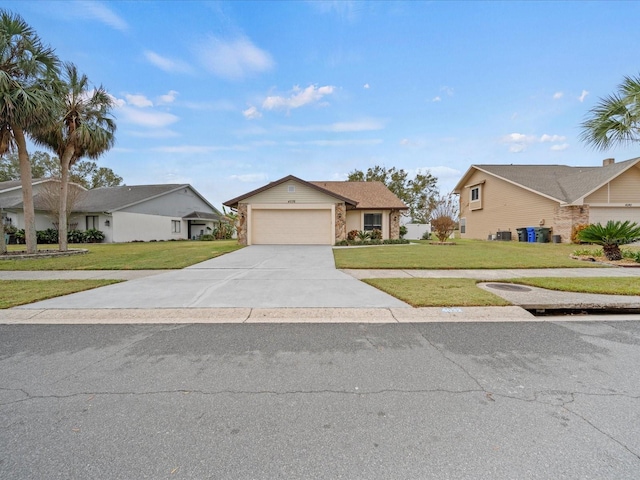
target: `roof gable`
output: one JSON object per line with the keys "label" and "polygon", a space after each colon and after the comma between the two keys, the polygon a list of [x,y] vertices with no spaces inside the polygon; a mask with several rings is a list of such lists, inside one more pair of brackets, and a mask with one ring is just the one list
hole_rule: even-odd
{"label": "roof gable", "polygon": [[189,184],[159,184],[157,185],[148,185],[105,187],[89,190],[88,189],[87,194],[78,204],[74,209],[75,211],[94,212],[99,211],[112,212],[120,210],[166,195],[184,188],[188,188],[216,212],[221,213],[212,205]]}
{"label": "roof gable", "polygon": [[321,187],[316,184],[318,182],[308,182],[292,175],[287,176],[256,189],[223,203],[226,206],[236,208],[240,202],[282,184],[292,180],[297,182],[310,188],[321,192],[344,202],[355,206],[356,202],[351,199]]}

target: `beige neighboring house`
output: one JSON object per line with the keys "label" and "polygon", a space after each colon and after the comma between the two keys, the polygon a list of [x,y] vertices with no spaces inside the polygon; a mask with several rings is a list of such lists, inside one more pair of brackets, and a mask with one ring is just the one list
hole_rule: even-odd
{"label": "beige neighboring house", "polygon": [[460,233],[462,238],[486,239],[500,231],[512,231],[512,239],[517,240],[516,229],[524,227],[546,227],[551,229],[551,235],[559,235],[562,242],[569,242],[573,226],[578,224],[605,223],[610,220],[628,220],[640,223],[640,157],[617,163],[612,159],[605,159],[601,167],[575,167],[560,165],[472,165],[453,190],[460,198]]}
{"label": "beige neighboring house", "polygon": [[[105,236],[104,243],[141,241],[194,239],[211,232],[219,226],[224,215],[211,204],[189,184],[136,185],[99,188],[88,190],[74,184],[80,193],[72,203],[69,225],[70,229],[86,230],[95,229],[102,231]],[[57,179],[34,179],[32,183],[33,189],[36,226],[37,231],[57,227],[57,204],[54,209],[51,205],[51,187],[60,185]],[[0,182],[0,208],[5,224],[10,224],[19,229],[24,229],[24,219],[21,181]]]}
{"label": "beige neighboring house", "polygon": [[409,208],[381,182],[351,182],[343,181],[309,182],[290,175],[223,203],[238,213],[238,242],[243,245],[262,244],[317,244],[332,245],[346,238],[349,230],[381,230],[383,239],[399,239],[400,215]]}

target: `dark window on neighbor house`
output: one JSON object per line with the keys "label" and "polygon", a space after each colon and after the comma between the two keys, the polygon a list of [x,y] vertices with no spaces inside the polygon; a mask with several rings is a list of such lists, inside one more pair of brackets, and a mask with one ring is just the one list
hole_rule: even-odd
{"label": "dark window on neighbor house", "polygon": [[172,233],[180,233],[181,225],[181,221],[177,220],[172,220]]}
{"label": "dark window on neighbor house", "polygon": [[471,190],[471,201],[478,201],[480,197],[480,187],[473,187]]}
{"label": "dark window on neighbor house", "polygon": [[376,230],[374,229],[382,230],[382,213],[376,213],[374,214],[364,214],[364,230],[367,231]]}
{"label": "dark window on neighbor house", "polygon": [[460,234],[465,234],[466,232],[466,218],[461,218],[460,221]]}
{"label": "dark window on neighbor house", "polygon": [[86,216],[86,228],[87,230],[92,229],[98,229],[99,227],[99,216]]}

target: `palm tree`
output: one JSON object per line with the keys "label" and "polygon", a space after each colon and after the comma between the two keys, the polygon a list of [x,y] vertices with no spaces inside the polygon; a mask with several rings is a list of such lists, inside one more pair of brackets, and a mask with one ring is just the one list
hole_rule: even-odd
{"label": "palm tree", "polygon": [[634,143],[640,141],[640,77],[627,77],[618,87],[618,92],[600,100],[598,104],[590,110],[588,118],[582,124],[581,140],[601,150],[606,150],[616,144]]}
{"label": "palm tree", "polygon": [[61,170],[59,216],[58,220],[59,238],[59,251],[66,251],[68,247],[67,238],[67,209],[69,177],[70,168],[82,157],[95,159],[114,145],[116,125],[109,113],[114,104],[113,99],[102,86],[96,89],[92,88],[86,75],[78,73],[76,66],[67,62],[64,66],[65,77],[58,92],[60,109],[56,113],[56,121],[34,135],[34,140],[53,149],[60,160]]}
{"label": "palm tree", "polygon": [[26,245],[28,253],[35,253],[37,248],[36,239],[31,170],[25,136],[50,121],[49,115],[55,103],[52,88],[56,80],[59,62],[52,48],[43,45],[35,31],[19,16],[0,9],[0,155],[14,150],[18,152],[22,187]]}
{"label": "palm tree", "polygon": [[622,259],[622,254],[619,247],[621,245],[634,242],[640,238],[640,227],[637,223],[633,223],[629,221],[610,221],[604,226],[599,223],[590,225],[578,233],[578,237],[580,241],[603,246],[603,252],[606,258],[611,261]]}

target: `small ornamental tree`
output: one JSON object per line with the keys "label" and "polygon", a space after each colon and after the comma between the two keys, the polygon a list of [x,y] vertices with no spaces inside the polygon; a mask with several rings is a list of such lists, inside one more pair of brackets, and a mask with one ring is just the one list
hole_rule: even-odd
{"label": "small ornamental tree", "polygon": [[619,246],[636,241],[640,238],[640,227],[637,223],[628,221],[610,221],[604,226],[599,223],[590,225],[578,233],[579,240],[586,243],[590,243],[602,246],[604,255],[609,261],[622,260],[622,253]]}
{"label": "small ornamental tree", "polygon": [[440,197],[436,200],[430,216],[431,227],[433,234],[437,237],[439,241],[444,243],[454,231],[457,225],[458,209],[457,199],[452,194]]}

